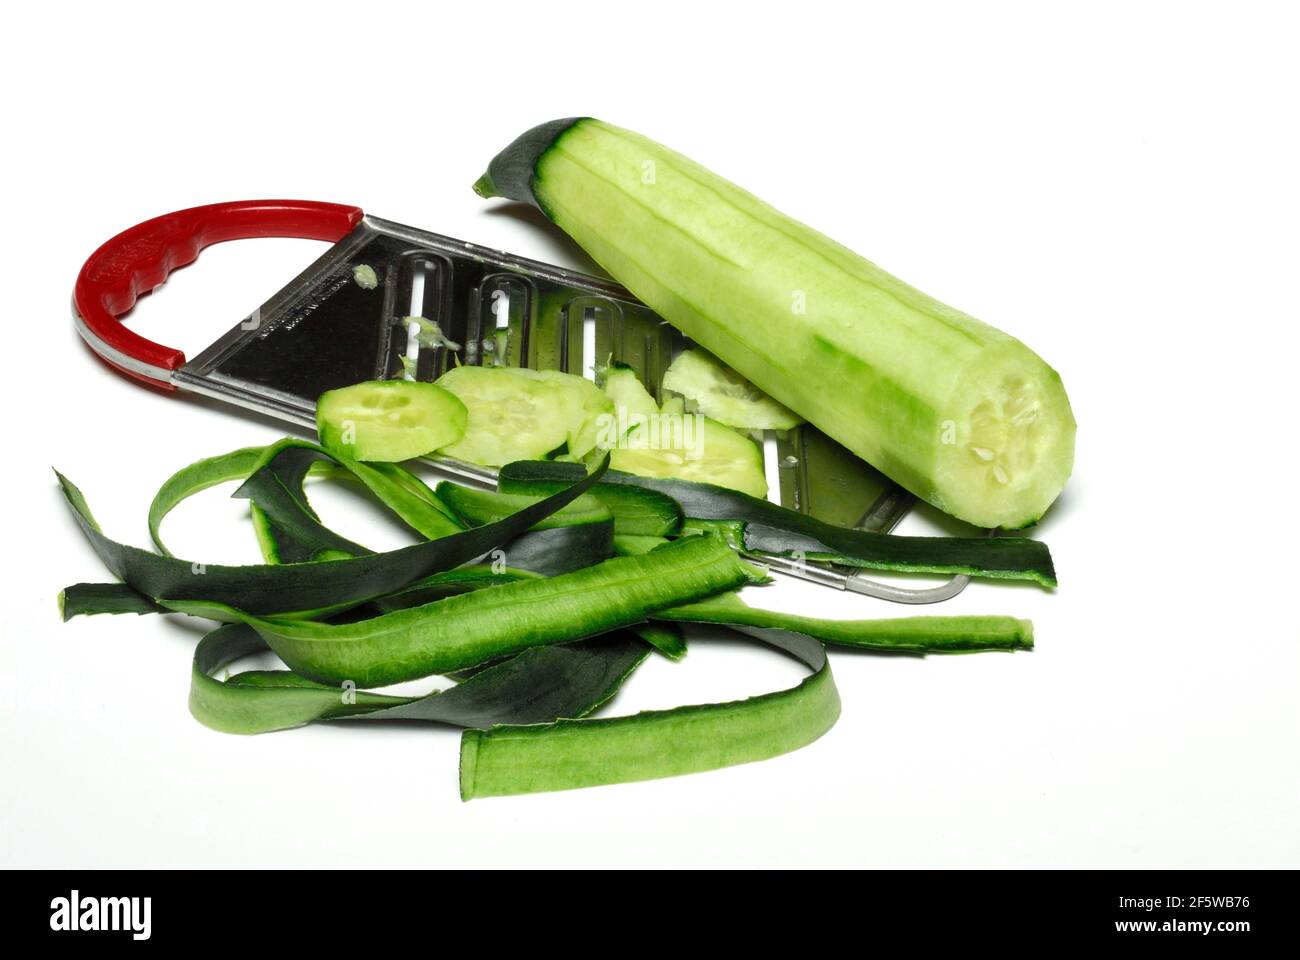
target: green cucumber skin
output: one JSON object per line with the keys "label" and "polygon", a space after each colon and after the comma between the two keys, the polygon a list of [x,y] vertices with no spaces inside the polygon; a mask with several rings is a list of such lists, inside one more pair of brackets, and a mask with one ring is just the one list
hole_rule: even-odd
{"label": "green cucumber skin", "polygon": [[764,578],[716,538],[692,537],[639,557],[619,557],[554,578],[522,580],[353,623],[333,625],[314,622],[259,618],[215,602],[160,599],[159,603],[174,611],[251,625],[294,672],[317,682],[354,682],[358,688],[382,686],[465,668],[532,647],[581,639],[642,622],[656,610],[687,603]]}
{"label": "green cucumber skin", "polygon": [[[616,536],[655,537],[672,537],[680,531],[683,519],[681,507],[672,497],[647,488],[628,485],[598,485],[589,494],[604,505],[613,516]],[[552,495],[567,484],[559,481],[516,479],[503,469],[498,475],[498,491],[507,494],[541,497]]]}
{"label": "green cucumber skin", "polygon": [[1030,650],[1035,646],[1032,621],[1003,616],[919,616],[873,620],[830,620],[793,614],[777,613],[747,606],[735,592],[658,612],[654,619],[675,622],[719,624],[739,629],[773,630],[798,633],[829,645],[883,652],[919,654]]}
{"label": "green cucumber skin", "polygon": [[235,606],[249,614],[275,616],[309,613],[313,615],[341,610],[389,593],[428,575],[452,569],[507,543],[593,486],[607,469],[607,457],[574,486],[499,523],[378,554],[346,559],[281,565],[267,564],[236,566],[197,563],[139,549],[106,537],[96,522],[80,489],[56,470],[61,491],[81,530],[109,571],[149,598],[191,599]]}
{"label": "green cucumber skin", "polygon": [[[469,528],[499,521],[525,507],[544,498],[545,494],[537,497],[512,493],[484,491],[443,480],[436,489],[436,494]],[[596,498],[582,497],[546,518],[531,529],[536,531],[574,525],[611,522],[613,514]]]}
{"label": "green cucumber skin", "polygon": [[821,644],[800,644],[797,635],[768,641],[798,656],[815,672],[795,687],[741,701],[695,705],[609,718],[561,720],[553,724],[497,726],[487,730],[466,730],[461,739],[460,782],[462,800],[570,789],[647,780],[707,771],[771,758],[807,746],[832,728],[839,716],[842,704]]}
{"label": "green cucumber skin", "polygon": [[[833,241],[772,209],[741,189],[651,140],[591,118],[571,118],[532,128],[498,155],[475,188],[483,196],[499,195],[534,203],[629,290],[776,400],[794,410],[922,499],[976,526],[1020,529],[1036,522],[1059,494],[1072,468],[1075,424],[1059,375],[1018,340],[921,293]],[[1017,474],[1017,486],[999,489],[965,459],[976,444],[971,415],[982,390],[1005,386],[1023,374],[1043,396],[1044,448]],[[642,175],[647,163],[655,175],[649,182]]]}
{"label": "green cucumber skin", "polygon": [[[984,538],[908,537],[842,528],[734,490],[684,480],[642,477],[609,469],[593,490],[609,485],[629,485],[657,491],[679,502],[686,517],[686,531],[715,531],[749,550],[842,563],[873,569],[970,575],[989,578],[1028,580],[1052,589],[1058,584],[1052,556],[1045,542],[1019,537]],[[503,467],[498,481],[509,484],[573,482],[581,476],[581,465],[544,461],[520,461]]]}
{"label": "green cucumber skin", "polygon": [[558,718],[584,717],[607,701],[650,653],[644,641],[630,632],[618,632],[570,644],[536,648],[479,671],[451,689],[419,697],[398,697],[356,690],[354,703],[345,703],[337,686],[322,685],[285,671],[245,671],[219,681],[214,675],[240,658],[267,651],[264,641],[244,624],[226,624],[207,634],[196,647],[192,669],[190,711],[199,722],[222,732],[247,735],[291,728],[315,721],[424,721],[464,727],[490,727],[497,724],[530,724],[554,722]]}
{"label": "green cucumber skin", "polygon": [[497,155],[490,163],[487,171],[474,185],[474,191],[484,198],[502,197],[536,205],[538,201],[534,189],[535,171],[539,159],[563,133],[582,121],[591,118],[571,117],[551,121],[539,125],[525,132]]}

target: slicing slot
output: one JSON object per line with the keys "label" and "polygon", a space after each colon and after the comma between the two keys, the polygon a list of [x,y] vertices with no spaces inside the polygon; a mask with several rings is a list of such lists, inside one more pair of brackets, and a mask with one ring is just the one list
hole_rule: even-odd
{"label": "slicing slot", "polygon": [[530,309],[530,288],[516,277],[497,274],[486,277],[478,293],[477,321],[478,363],[489,366],[528,366],[528,316]]}
{"label": "slicing slot", "polygon": [[612,359],[622,361],[626,352],[619,321],[620,313],[616,305],[606,298],[586,296],[573,299],[564,306],[567,334],[562,344],[562,371],[595,381],[597,368]]}
{"label": "slicing slot", "polygon": [[420,354],[420,346],[418,339],[420,328],[417,323],[412,322],[407,325],[407,343],[405,355],[410,362],[404,367],[403,379],[414,380]]}
{"label": "slicing slot", "polygon": [[779,506],[782,502],[782,495],[780,465],[777,434],[774,430],[763,431],[762,450],[764,465],[764,471],[768,489],[767,500]]}
{"label": "slicing slot", "polygon": [[580,369],[576,372],[588,379],[594,381],[598,362],[596,358],[597,308],[593,306],[587,306],[584,310],[582,324],[582,354],[579,360]]}
{"label": "slicing slot", "polygon": [[495,317],[495,326],[497,330],[508,329],[510,325],[510,310],[511,296],[509,290],[505,288],[498,288],[493,293],[491,309]]}
{"label": "slicing slot", "polygon": [[[431,265],[426,261],[421,261],[414,264],[412,269],[410,298],[407,312],[407,316],[424,316],[424,309],[426,283]],[[420,326],[413,321],[406,325],[407,338],[405,356],[409,362],[404,365],[403,379],[415,381],[421,352],[419,342]]]}
{"label": "slicing slot", "polygon": [[408,311],[408,316],[424,316],[424,309],[426,279],[429,273],[430,265],[427,261],[422,261],[415,264],[412,272],[411,293]]}

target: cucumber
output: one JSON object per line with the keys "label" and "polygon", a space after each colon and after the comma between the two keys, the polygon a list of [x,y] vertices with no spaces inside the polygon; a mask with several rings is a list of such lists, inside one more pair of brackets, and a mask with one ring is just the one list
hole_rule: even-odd
{"label": "cucumber", "polygon": [[668,477],[712,483],[761,497],[768,494],[761,449],[749,438],[703,416],[686,413],[679,399],[670,400],[660,408],[629,366],[615,362],[605,373],[604,391],[613,403],[614,414],[598,437],[599,446],[611,450],[611,465],[616,469],[642,476],[664,478]]}
{"label": "cucumber", "polygon": [[437,385],[458,396],[467,408],[468,419],[464,436],[456,442],[443,446],[439,451],[449,457],[481,465],[497,467],[519,458],[546,458],[568,441],[568,418],[556,414],[559,390],[538,380],[521,375],[515,368],[460,366],[447,371],[437,381]]}
{"label": "cucumber", "polygon": [[702,415],[661,413],[654,419],[629,431],[621,447],[611,451],[611,468],[645,477],[670,478],[715,484],[760,498],[767,497],[767,485],[761,450],[752,440]]}
{"label": "cucumber", "polygon": [[614,405],[615,411],[621,418],[626,417],[629,421],[636,416],[648,417],[660,412],[660,408],[630,366],[616,362],[610,365],[604,375],[604,391]]}
{"label": "cucumber", "polygon": [[628,535],[615,535],[613,542],[613,549],[616,554],[624,556],[633,556],[647,553],[669,542],[667,538],[656,536]]}
{"label": "cucumber", "polygon": [[535,378],[557,389],[564,397],[564,415],[567,423],[565,459],[580,461],[596,447],[602,419],[613,413],[613,404],[603,391],[592,382],[582,377],[553,370],[534,370],[520,369],[522,375]]}
{"label": "cucumber", "polygon": [[595,447],[601,417],[612,412],[612,404],[599,388],[585,379],[556,371],[535,371],[523,368],[462,366],[451,369],[438,379],[436,384],[460,398],[469,412],[463,438],[440,449],[441,454],[479,465],[498,467],[515,460],[543,458],[564,449],[569,459],[581,459]]}
{"label": "cucumber", "polygon": [[744,430],[789,430],[803,422],[800,417],[765,394],[704,350],[685,350],[673,362],[664,375],[662,386],[692,401],[697,410],[725,425]]}
{"label": "cucumber", "polygon": [[405,460],[427,454],[459,439],[466,430],[467,412],[463,403],[451,393],[432,384],[410,381],[394,380],[366,382],[326,392],[318,400],[316,418],[321,444],[331,452],[354,460],[391,462]]}
{"label": "cucumber", "polygon": [[1020,528],[1036,522],[1061,492],[1073,465],[1075,422],[1059,375],[1023,343],[915,290],[863,259],[691,161],[637,134],[588,118],[570,118],[531,129],[497,156],[474,188],[482,196],[502,196],[535,204],[624,285],[677,327],[762,389],[918,496],[960,519],[985,527]]}

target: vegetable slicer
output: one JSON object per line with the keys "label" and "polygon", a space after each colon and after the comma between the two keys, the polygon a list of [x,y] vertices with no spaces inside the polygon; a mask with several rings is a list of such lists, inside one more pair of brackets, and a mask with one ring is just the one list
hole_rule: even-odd
{"label": "vegetable slicer", "polygon": [[[96,354],[123,373],[160,389],[192,391],[306,427],[315,427],[315,399],[325,391],[363,381],[407,376],[431,382],[455,362],[446,346],[421,346],[411,316],[436,322],[447,338],[462,346],[458,362],[553,369],[594,378],[596,366],[611,359],[630,365],[658,401],[663,402],[662,375],[689,341],[617,283],[365,215],[360,208],[320,202],[271,200],[212,204],[168,214],[131,227],[105,243],[84,263],[73,294],[77,331]],[[205,246],[222,241],[258,237],[294,237],[327,241],[333,245],[300,275],[191,361],[181,352],[141,337],[119,322],[140,296],[162,285],[172,270],[191,264]],[[809,424],[784,432],[769,431],[761,438],[770,500],[837,525],[888,533],[912,507],[915,498]],[[930,603],[956,596],[969,580],[961,574],[936,587],[914,588],[879,581],[842,567],[764,555],[750,558],[779,573],[895,602]],[[462,479],[491,485],[494,470],[433,455],[427,458],[441,470]]]}

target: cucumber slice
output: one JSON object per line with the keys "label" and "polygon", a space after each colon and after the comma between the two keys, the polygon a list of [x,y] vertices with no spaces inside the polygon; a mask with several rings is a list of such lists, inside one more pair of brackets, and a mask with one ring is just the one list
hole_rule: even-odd
{"label": "cucumber slice", "polygon": [[668,477],[711,483],[745,492],[758,497],[766,497],[767,487],[761,451],[753,441],[706,417],[685,413],[681,398],[672,398],[660,408],[630,366],[613,362],[605,374],[604,390],[614,404],[616,430],[601,433],[601,445],[611,449],[611,467],[642,476],[663,478]]}
{"label": "cucumber slice", "polygon": [[353,460],[395,462],[427,454],[459,439],[466,431],[467,409],[457,397],[433,384],[400,380],[366,382],[326,392],[318,399],[316,416],[318,432],[322,445],[331,452]]}
{"label": "cucumber slice", "polygon": [[621,445],[611,452],[611,468],[646,477],[672,478],[709,483],[743,492],[758,498],[766,498],[767,486],[761,450],[752,440],[723,425],[704,416],[692,414],[676,415],[660,413],[646,423],[631,429]]}
{"label": "cucumber slice", "polygon": [[605,374],[604,381],[604,392],[609,397],[621,419],[631,420],[636,415],[647,417],[660,412],[659,407],[631,367],[618,361],[610,365]]}
{"label": "cucumber slice", "polygon": [[[524,134],[500,154],[474,188],[482,196],[505,196],[537,205],[613,276],[675,326],[765,391],[916,495],[959,518],[983,527],[1019,528],[1034,523],[1060,494],[1074,464],[1075,421],[1060,376],[1021,341],[931,298],[679,154],[632,132],[587,117],[549,123]],[[653,186],[642,181],[647,168],[655,172]]]}
{"label": "cucumber slice", "polygon": [[728,426],[745,430],[789,430],[803,422],[799,416],[764,393],[743,377],[704,350],[685,350],[673,362],[664,374],[663,387],[693,401],[698,411]]}
{"label": "cucumber slice", "polygon": [[564,447],[570,459],[581,459],[596,446],[600,417],[613,411],[610,402],[595,385],[580,377],[555,371],[535,371],[522,368],[461,366],[448,371],[436,383],[462,399],[469,412],[464,438],[440,449],[445,455],[476,464],[498,467],[515,460],[544,458]]}
{"label": "cucumber slice", "polygon": [[436,384],[460,398],[469,413],[463,438],[440,447],[441,454],[480,465],[497,467],[519,459],[543,459],[567,442],[569,427],[563,411],[562,390],[522,374],[514,368],[462,366],[448,370]]}
{"label": "cucumber slice", "polygon": [[566,459],[580,461],[596,447],[602,417],[612,414],[614,410],[612,402],[598,386],[582,377],[553,370],[521,370],[522,374],[532,376],[563,391],[566,399],[568,429],[566,436]]}

